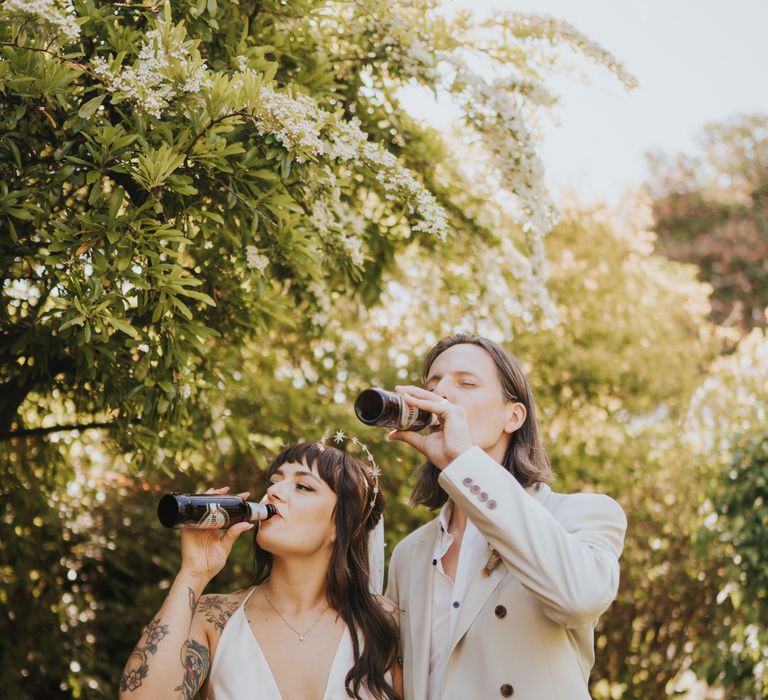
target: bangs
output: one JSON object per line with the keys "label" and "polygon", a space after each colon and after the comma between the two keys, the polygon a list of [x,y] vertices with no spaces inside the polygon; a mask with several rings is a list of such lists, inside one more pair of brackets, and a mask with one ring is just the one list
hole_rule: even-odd
{"label": "bangs", "polygon": [[362,471],[364,465],[350,454],[329,445],[322,445],[316,442],[301,442],[287,448],[277,455],[269,467],[267,475],[270,476],[285,463],[303,463],[310,469],[315,468],[321,478],[334,492],[338,492],[338,483],[342,472],[346,472],[357,481],[364,478]]}

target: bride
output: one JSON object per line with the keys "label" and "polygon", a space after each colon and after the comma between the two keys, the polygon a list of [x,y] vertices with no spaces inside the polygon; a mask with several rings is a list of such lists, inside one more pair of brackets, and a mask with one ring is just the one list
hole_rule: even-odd
{"label": "bride", "polygon": [[146,628],[128,660],[120,684],[120,700],[171,698],[193,699],[198,691],[208,700],[397,700],[402,694],[396,611],[386,600],[370,591],[369,536],[381,517],[384,501],[378,486],[378,467],[367,465],[343,451],[320,442],[303,442],[285,449],[269,466],[266,502],[274,504],[278,515],[260,523],[254,542],[255,579],[252,587],[224,595],[202,595],[205,586],[224,566],[235,539],[255,525],[240,523],[226,531],[182,529],[182,564],[162,608]]}

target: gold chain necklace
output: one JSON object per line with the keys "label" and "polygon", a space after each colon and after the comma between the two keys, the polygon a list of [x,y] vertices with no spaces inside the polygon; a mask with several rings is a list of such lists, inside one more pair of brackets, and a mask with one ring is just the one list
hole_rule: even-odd
{"label": "gold chain necklace", "polygon": [[280,618],[288,628],[292,630],[299,638],[300,642],[303,642],[304,638],[313,630],[330,606],[328,603],[318,617],[306,631],[302,633],[295,629],[283,616],[272,603],[267,594],[265,586],[262,586],[262,592],[267,602],[272,609]]}

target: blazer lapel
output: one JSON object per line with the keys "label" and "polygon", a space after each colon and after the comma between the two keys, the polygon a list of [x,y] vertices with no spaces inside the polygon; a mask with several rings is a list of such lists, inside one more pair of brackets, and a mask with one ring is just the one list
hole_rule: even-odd
{"label": "blazer lapel", "polygon": [[491,572],[488,576],[484,576],[481,567],[476,571],[469,583],[453,633],[448,653],[450,655],[479,613],[493,592],[507,574],[507,570],[501,561]]}
{"label": "blazer lapel", "polygon": [[436,519],[423,531],[423,537],[414,543],[413,556],[409,573],[409,607],[408,614],[412,653],[413,698],[426,698],[428,694],[428,685],[430,650],[432,598],[434,570],[432,563],[436,537],[439,533],[439,525]]}
{"label": "blazer lapel", "polygon": [[[508,571],[501,560],[487,576],[483,575],[482,567],[477,570],[470,581],[463,601],[461,610],[454,629],[449,650],[450,655],[479,613],[493,592],[508,573]],[[542,503],[545,501],[551,490],[547,484],[539,484],[538,486],[526,489],[528,493]]]}

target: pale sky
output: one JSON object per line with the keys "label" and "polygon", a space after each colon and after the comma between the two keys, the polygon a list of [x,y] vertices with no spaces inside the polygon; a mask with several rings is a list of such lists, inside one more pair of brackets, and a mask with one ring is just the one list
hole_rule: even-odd
{"label": "pale sky", "polygon": [[[497,8],[551,15],[567,21],[612,52],[639,81],[640,87],[630,93],[605,70],[590,70],[592,83],[585,85],[567,76],[548,83],[561,97],[553,120],[544,120],[540,151],[555,198],[565,189],[574,189],[584,202],[602,200],[615,203],[624,189],[643,182],[647,172],[645,153],[654,149],[670,153],[695,150],[697,132],[709,121],[721,121],[739,113],[768,111],[768,0],[548,0],[445,0],[445,8],[470,9],[482,14]],[[451,113],[428,95],[409,90],[404,104],[412,113],[438,126],[446,126]]]}

